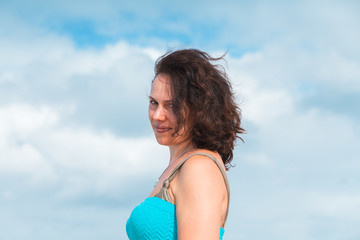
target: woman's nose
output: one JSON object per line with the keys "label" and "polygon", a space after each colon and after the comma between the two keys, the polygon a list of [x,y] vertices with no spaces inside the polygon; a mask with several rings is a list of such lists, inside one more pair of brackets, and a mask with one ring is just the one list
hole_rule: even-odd
{"label": "woman's nose", "polygon": [[154,120],[160,121],[164,121],[166,119],[165,110],[163,107],[159,106],[158,107],[155,111],[153,116]]}

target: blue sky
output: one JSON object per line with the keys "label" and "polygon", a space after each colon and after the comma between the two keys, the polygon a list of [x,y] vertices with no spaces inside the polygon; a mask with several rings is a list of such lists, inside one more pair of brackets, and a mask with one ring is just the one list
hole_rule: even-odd
{"label": "blue sky", "polygon": [[237,98],[243,112],[243,121],[248,133],[244,136],[245,144],[239,143],[235,150],[235,166],[229,172],[232,193],[230,214],[224,237],[229,240],[286,239],[306,239],[349,240],[360,239],[360,149],[360,52],[359,41],[360,5],[358,1],[185,1],[178,2],[160,1],[137,1],[132,3],[119,1],[0,1],[0,213],[0,239],[24,240],[59,239],[126,239],[125,223],[133,207],[139,203],[151,192],[153,184],[168,161],[168,150],[156,144],[147,119],[147,101],[155,59],[169,49],[200,48],[217,57],[227,51],[225,67],[232,81]]}

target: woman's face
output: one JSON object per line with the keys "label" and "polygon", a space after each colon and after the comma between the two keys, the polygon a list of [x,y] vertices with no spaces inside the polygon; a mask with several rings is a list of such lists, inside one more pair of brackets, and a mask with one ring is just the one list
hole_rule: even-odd
{"label": "woman's face", "polygon": [[174,113],[172,107],[172,100],[170,86],[169,81],[169,76],[164,74],[160,74],[156,76],[153,82],[149,98],[149,109],[148,111],[149,117],[157,142],[162,145],[170,146],[179,144],[185,141],[186,138],[183,136],[186,136],[184,129],[180,129],[178,133],[174,136],[175,129],[177,125],[177,121]]}

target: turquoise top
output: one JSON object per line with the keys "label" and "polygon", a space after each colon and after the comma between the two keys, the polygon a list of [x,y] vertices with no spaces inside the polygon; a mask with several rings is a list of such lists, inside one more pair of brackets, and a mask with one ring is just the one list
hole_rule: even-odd
{"label": "turquoise top", "polygon": [[[133,210],[126,224],[126,231],[130,240],[178,240],[177,233],[176,206],[162,197],[159,194],[154,197],[149,197],[147,198]],[[169,185],[169,181],[171,181],[185,161],[193,155],[204,155],[208,156],[216,162],[222,172],[228,192],[228,202],[229,200],[229,187],[227,178],[224,174],[224,171],[214,157],[210,155],[201,153],[202,154],[197,153],[189,156],[178,165],[174,170],[167,181],[164,181],[163,191],[167,194],[167,189]],[[221,240],[225,231],[221,226],[220,231],[219,240]],[[228,208],[227,210],[226,216],[227,218]]]}
{"label": "turquoise top", "polygon": [[[176,210],[176,206],[171,203],[157,197],[149,197],[143,202],[134,209],[130,217],[127,222],[126,227],[127,234],[130,240],[152,240],[156,239],[161,240],[177,240],[177,231]],[[219,240],[222,240],[223,235],[225,231],[223,228],[220,228],[220,233]]]}

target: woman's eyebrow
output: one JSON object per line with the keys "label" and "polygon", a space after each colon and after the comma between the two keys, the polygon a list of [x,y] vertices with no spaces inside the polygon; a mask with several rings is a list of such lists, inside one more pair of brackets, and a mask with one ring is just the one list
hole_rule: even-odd
{"label": "woman's eyebrow", "polygon": [[155,101],[157,101],[154,97],[150,96],[149,95],[149,99]]}
{"label": "woman's eyebrow", "polygon": [[[171,103],[174,101],[170,100],[165,100],[162,102],[167,103]],[[156,101],[157,101],[154,97],[150,96],[149,95],[149,99]]]}

